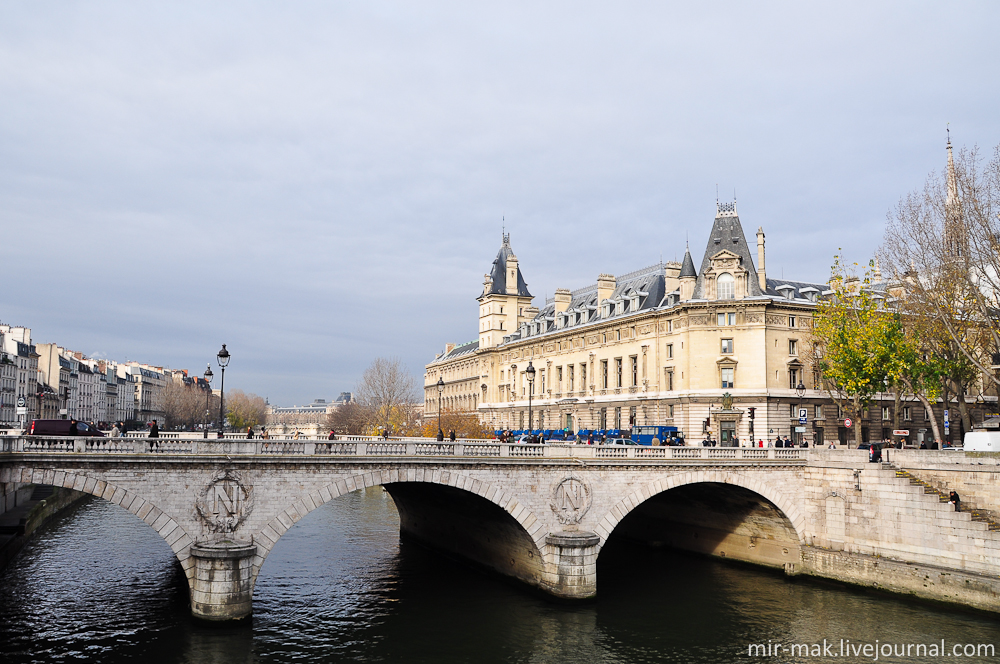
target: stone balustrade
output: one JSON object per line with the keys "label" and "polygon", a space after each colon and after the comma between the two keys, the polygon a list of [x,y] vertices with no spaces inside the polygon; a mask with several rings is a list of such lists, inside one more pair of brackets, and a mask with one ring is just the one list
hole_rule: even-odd
{"label": "stone balustrade", "polygon": [[537,444],[504,443],[491,439],[467,439],[439,442],[431,438],[388,438],[361,436],[346,436],[337,440],[214,438],[117,438],[17,436],[0,438],[0,452],[23,453],[196,455],[230,455],[369,457],[456,457],[613,459],[712,461],[805,461],[811,451],[807,448],[656,447],[639,445],[588,445],[555,443]]}

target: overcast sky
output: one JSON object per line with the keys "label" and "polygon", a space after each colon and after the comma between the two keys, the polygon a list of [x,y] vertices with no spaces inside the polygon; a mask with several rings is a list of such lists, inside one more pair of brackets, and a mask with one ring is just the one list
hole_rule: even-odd
{"label": "overcast sky", "polygon": [[445,343],[476,339],[482,280],[500,246],[503,219],[537,306],[558,287],[586,287],[602,272],[619,274],[683,256],[686,237],[698,266],[715,213],[716,186],[725,201],[735,194],[746,234],[764,226],[769,276],[825,281],[838,246],[853,260],[866,261],[880,243],[887,210],[943,164],[946,122],[956,145],[1000,145],[1000,58],[995,47],[1000,5],[994,2],[679,3],[382,3],[370,0],[355,3],[2,3],[0,13],[0,322],[31,327],[35,342],[55,342],[91,355],[201,371],[225,342],[232,354],[226,386],[255,392],[285,406],[351,390],[376,355],[399,356],[417,378]]}

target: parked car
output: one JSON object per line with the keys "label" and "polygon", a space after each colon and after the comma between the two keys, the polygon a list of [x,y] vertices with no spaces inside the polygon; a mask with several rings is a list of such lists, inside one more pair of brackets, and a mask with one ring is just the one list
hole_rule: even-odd
{"label": "parked car", "polygon": [[50,436],[70,436],[72,435],[90,437],[105,437],[105,434],[83,422],[75,422],[76,432],[71,432],[75,421],[66,419],[37,419],[32,421],[27,435]]}
{"label": "parked car", "polygon": [[637,443],[630,438],[622,438],[609,438],[602,444],[607,445],[636,445]]}

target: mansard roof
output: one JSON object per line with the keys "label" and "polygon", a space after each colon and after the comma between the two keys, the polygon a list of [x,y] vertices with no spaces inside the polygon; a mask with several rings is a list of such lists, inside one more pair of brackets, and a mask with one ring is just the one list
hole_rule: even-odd
{"label": "mansard roof", "polygon": [[740,260],[740,266],[749,273],[747,296],[752,297],[762,295],[754,263],[736,209],[736,203],[717,203],[717,212],[709,238],[693,294],[693,299],[704,299],[704,274],[711,266],[711,257],[724,250],[737,254]]}
{"label": "mansard roof", "polygon": [[[504,233],[502,245],[495,260],[494,261],[490,272],[491,284],[489,291],[483,294],[498,294],[503,295],[507,294],[506,275],[506,266],[507,260],[510,256],[514,255],[509,242],[509,234]],[[533,297],[528,291],[526,283],[518,265],[517,280],[517,295],[520,297]]]}
{"label": "mansard roof", "polygon": [[479,347],[479,339],[473,341],[458,345],[446,353],[439,354],[431,364],[448,360],[452,360],[458,357],[475,353]]}

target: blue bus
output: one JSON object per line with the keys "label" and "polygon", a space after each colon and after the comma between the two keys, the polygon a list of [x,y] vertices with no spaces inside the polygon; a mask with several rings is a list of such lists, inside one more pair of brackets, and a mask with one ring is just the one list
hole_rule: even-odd
{"label": "blue bus", "polygon": [[631,432],[631,439],[636,443],[642,445],[666,445],[670,444],[671,439],[681,439],[680,445],[683,445],[683,434],[680,433],[677,427],[671,426],[641,425],[643,426],[633,426]]}

